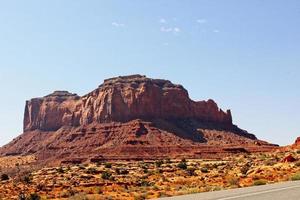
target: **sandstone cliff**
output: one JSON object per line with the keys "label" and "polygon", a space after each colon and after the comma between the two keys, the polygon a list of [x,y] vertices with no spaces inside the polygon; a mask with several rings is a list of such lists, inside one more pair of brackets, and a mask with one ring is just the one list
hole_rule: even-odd
{"label": "sandstone cliff", "polygon": [[277,148],[273,145],[259,140],[252,134],[239,128],[233,124],[230,110],[223,112],[213,100],[203,101],[194,101],[190,99],[188,93],[181,85],[176,85],[167,80],[153,79],[138,75],[122,76],[106,80],[97,89],[82,97],[65,91],[58,91],[41,98],[35,98],[26,102],[24,118],[24,133],[0,149],[0,155],[21,155],[35,154],[39,160],[52,162],[57,161],[65,162],[68,160],[73,162],[102,159],[149,159],[171,157],[176,158],[180,157],[191,158],[223,156],[228,154],[266,151]]}
{"label": "sandstone cliff", "polygon": [[127,122],[134,119],[142,119],[146,120],[159,119],[186,119],[188,118],[203,121],[231,125],[232,119],[230,109],[226,112],[219,109],[216,103],[212,100],[195,102],[190,99],[187,91],[180,85],[176,85],[166,80],[152,79],[139,75],[133,75],[108,79],[94,91],[82,97],[63,91],[58,91],[42,98],[36,98],[26,102],[24,121],[24,132],[37,129],[45,131],[53,131],[57,130],[63,126],[75,126],[86,125],[95,122],[101,123],[106,122]]}

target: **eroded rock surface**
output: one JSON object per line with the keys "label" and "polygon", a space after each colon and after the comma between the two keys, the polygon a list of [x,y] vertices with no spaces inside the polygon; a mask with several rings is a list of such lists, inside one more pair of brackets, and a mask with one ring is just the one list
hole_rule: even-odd
{"label": "eroded rock surface", "polygon": [[26,102],[24,121],[24,133],[0,149],[0,155],[25,155],[34,154],[39,160],[62,161],[81,161],[95,159],[149,159],[173,157],[187,157],[191,158],[208,157],[221,157],[228,154],[266,151],[277,148],[273,145],[259,140],[252,134],[239,128],[233,124],[230,110],[223,112],[213,100],[203,101],[194,101],[190,99],[187,91],[181,86],[166,80],[152,79],[139,75],[133,75],[108,79],[94,91],[82,97],[65,91],[57,91],[44,97],[32,99]]}
{"label": "eroded rock surface", "polygon": [[46,131],[55,131],[64,126],[75,126],[86,125],[95,122],[101,123],[106,122],[127,122],[131,120],[138,119],[150,120],[155,119],[185,119],[190,118],[202,121],[212,122],[230,125],[232,124],[232,119],[230,109],[226,112],[219,109],[216,103],[212,100],[196,102],[190,99],[187,91],[180,85],[176,85],[166,80],[152,79],[139,75],[126,76],[108,79],[94,91],[82,97],[62,91],[58,91],[42,98],[36,98],[26,102],[24,122],[24,132],[38,129]]}

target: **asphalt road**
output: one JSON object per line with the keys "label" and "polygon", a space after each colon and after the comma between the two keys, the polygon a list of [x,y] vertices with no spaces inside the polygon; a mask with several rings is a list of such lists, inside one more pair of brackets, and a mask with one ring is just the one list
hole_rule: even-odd
{"label": "asphalt road", "polygon": [[226,190],[214,192],[210,192],[188,195],[181,196],[166,198],[162,198],[162,200],[300,200],[300,181],[296,181],[292,182],[287,182],[267,185],[261,186],[256,186],[245,188]]}

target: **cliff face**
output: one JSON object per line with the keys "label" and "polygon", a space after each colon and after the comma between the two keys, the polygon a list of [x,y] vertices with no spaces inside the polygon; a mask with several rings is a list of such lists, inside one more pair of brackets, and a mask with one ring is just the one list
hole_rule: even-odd
{"label": "cliff face", "polygon": [[232,119],[230,109],[226,112],[219,109],[216,103],[212,100],[196,102],[190,99],[187,91],[180,85],[176,85],[166,80],[152,79],[139,75],[132,75],[108,79],[94,91],[82,97],[63,91],[58,91],[42,98],[36,98],[26,102],[24,121],[24,132],[34,130],[55,131],[64,126],[71,126],[75,127],[90,124],[94,122],[102,123],[115,122],[127,122],[131,120],[138,119],[150,120],[155,119],[194,119],[200,121],[226,125],[232,125]]}
{"label": "cliff face", "polygon": [[225,112],[219,109],[216,103],[212,100],[196,102],[190,99],[188,93],[181,85],[176,85],[167,80],[153,79],[138,75],[108,79],[94,91],[82,97],[65,91],[57,91],[42,98],[36,98],[26,102],[24,121],[24,133],[6,145],[0,148],[0,155],[20,155],[35,154],[40,161],[53,162],[71,160],[120,159],[151,159],[187,157],[192,158],[208,158],[217,156],[221,157],[236,152],[256,152],[273,150],[275,146],[259,140],[253,135],[233,125],[230,111]]}

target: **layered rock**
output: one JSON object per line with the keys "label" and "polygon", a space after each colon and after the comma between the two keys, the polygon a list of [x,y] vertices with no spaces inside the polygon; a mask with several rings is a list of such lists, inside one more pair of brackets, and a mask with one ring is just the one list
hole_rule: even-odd
{"label": "layered rock", "polygon": [[209,122],[232,125],[232,119],[230,109],[226,112],[219,109],[216,103],[212,100],[196,102],[190,99],[187,91],[180,85],[176,85],[166,80],[156,79],[152,79],[139,75],[126,76],[108,79],[94,91],[82,97],[66,92],[56,92],[42,98],[36,98],[26,102],[24,122],[24,131],[28,131],[38,129],[46,131],[52,131],[57,130],[63,126],[75,126],[86,125],[95,122],[101,123],[106,122],[126,122],[135,119],[143,119],[147,120],[156,119],[185,119],[189,118]]}
{"label": "layered rock", "polygon": [[103,159],[144,159],[189,157],[194,158],[221,157],[229,154],[268,151],[278,147],[266,142],[258,140],[255,136],[233,125],[230,110],[223,112],[213,100],[203,101],[194,101],[190,99],[188,93],[181,85],[177,85],[166,80],[152,79],[139,75],[131,76],[122,76],[106,80],[97,89],[82,97],[65,91],[58,91],[41,98],[35,98],[26,102],[24,118],[24,133],[0,149],[0,155],[22,155],[35,154],[39,160],[53,162],[61,161],[72,162]]}

